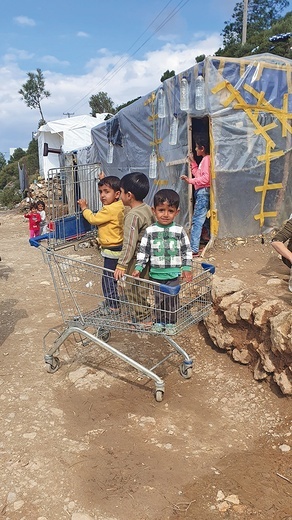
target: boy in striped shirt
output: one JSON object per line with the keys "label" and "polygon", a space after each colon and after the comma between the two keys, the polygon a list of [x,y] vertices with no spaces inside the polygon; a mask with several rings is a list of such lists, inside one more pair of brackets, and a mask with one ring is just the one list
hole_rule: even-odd
{"label": "boy in striped shirt", "polygon": [[[175,223],[174,220],[179,212],[179,196],[174,190],[168,189],[162,189],[155,194],[154,199],[154,206],[152,209],[156,222],[147,228],[141,242],[134,271],[132,275],[137,278],[149,261],[150,265],[149,279],[156,282],[173,287],[180,284],[180,279],[189,282],[192,280],[192,253],[188,237],[182,226]],[[165,334],[172,335],[176,333],[176,328],[178,301],[178,296],[169,295],[155,289],[155,323],[153,327],[153,331],[160,332],[165,330]]]}

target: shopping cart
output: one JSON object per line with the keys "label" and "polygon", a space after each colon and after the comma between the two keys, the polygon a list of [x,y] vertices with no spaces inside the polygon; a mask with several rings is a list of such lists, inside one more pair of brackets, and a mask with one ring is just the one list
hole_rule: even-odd
{"label": "shopping cart", "polygon": [[[193,281],[173,287],[127,276],[117,283],[116,297],[111,299],[110,306],[104,301],[102,286],[113,283],[113,272],[98,265],[100,255],[94,251],[92,264],[85,260],[73,250],[66,249],[64,255],[47,246],[41,247],[44,258],[50,269],[59,305],[65,326],[61,332],[57,332],[57,336],[52,345],[46,346],[51,330],[44,336],[44,359],[48,373],[55,373],[62,364],[58,356],[60,348],[70,335],[77,335],[83,341],[84,349],[95,347],[105,350],[136,369],[145,376],[152,379],[155,384],[155,397],[157,401],[162,401],[165,388],[164,380],[155,373],[155,369],[174,353],[182,357],[179,369],[181,376],[187,379],[191,377],[193,361],[182,347],[173,339],[190,326],[201,321],[209,313],[211,306],[211,284],[214,267],[208,264],[195,264],[193,268]],[[152,367],[148,368],[142,363],[108,343],[113,332],[120,338],[126,334],[146,334],[150,336],[162,336],[173,350]],[[43,239],[30,239],[31,246],[43,246]]]}
{"label": "shopping cart", "polygon": [[[43,339],[44,359],[48,373],[55,373],[62,364],[60,350],[69,336],[73,336],[74,342],[80,346],[83,354],[94,349],[109,353],[132,367],[155,383],[155,397],[157,401],[162,401],[165,388],[164,380],[156,373],[156,369],[174,354],[179,355],[182,359],[179,365],[179,371],[183,378],[190,379],[192,372],[193,360],[174,338],[192,325],[198,323],[209,313],[211,306],[211,281],[215,268],[208,264],[194,264],[192,282],[172,287],[147,280],[141,280],[127,275],[119,282],[114,282],[112,271],[105,269],[101,266],[101,256],[95,249],[90,258],[91,262],[85,261],[80,250],[85,241],[92,242],[96,235],[96,227],[90,226],[79,211],[77,201],[79,197],[87,199],[89,207],[96,211],[100,208],[97,196],[97,186],[100,169],[99,165],[80,165],[50,170],[48,177],[48,201],[47,205],[52,225],[49,233],[29,240],[32,246],[40,247],[45,261],[49,267],[64,324],[61,331],[56,328],[50,329]],[[154,365],[149,368],[139,355],[140,351],[135,348],[135,356],[123,349],[123,338],[129,334],[145,334],[149,337],[162,337],[172,349],[161,359],[155,359]],[[116,335],[119,341],[119,349],[109,343],[111,335]],[[114,289],[109,300],[104,299],[104,287]],[[55,339],[51,344],[52,334]]]}

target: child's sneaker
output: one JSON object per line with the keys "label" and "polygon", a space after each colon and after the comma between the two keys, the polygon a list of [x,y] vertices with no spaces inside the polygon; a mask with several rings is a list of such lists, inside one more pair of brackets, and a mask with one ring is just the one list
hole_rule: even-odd
{"label": "child's sneaker", "polygon": [[99,309],[99,315],[104,316],[110,316],[119,315],[120,313],[120,308],[112,308],[106,305],[102,305]]}
{"label": "child's sneaker", "polygon": [[161,323],[154,323],[151,330],[156,333],[160,333],[164,331],[164,325]]}
{"label": "child's sneaker", "polygon": [[165,334],[171,336],[177,334],[177,328],[175,324],[166,324],[165,327]]}

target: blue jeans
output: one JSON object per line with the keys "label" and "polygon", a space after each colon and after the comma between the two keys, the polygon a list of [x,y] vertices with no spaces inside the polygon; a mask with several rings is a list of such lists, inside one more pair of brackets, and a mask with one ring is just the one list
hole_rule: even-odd
{"label": "blue jeans", "polygon": [[202,233],[202,229],[206,219],[206,216],[210,206],[210,188],[201,188],[195,191],[195,202],[194,211],[192,219],[192,225],[190,239],[191,248],[193,253],[198,253],[199,249],[201,233]]}

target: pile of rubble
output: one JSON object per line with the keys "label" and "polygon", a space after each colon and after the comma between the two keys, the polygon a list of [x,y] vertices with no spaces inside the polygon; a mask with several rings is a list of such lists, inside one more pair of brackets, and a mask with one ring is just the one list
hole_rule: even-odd
{"label": "pile of rubble", "polygon": [[243,282],[234,278],[222,280],[214,275],[212,294],[214,305],[208,317],[204,320],[209,336],[218,348],[226,351],[234,361],[250,367],[256,380],[270,379],[275,382],[284,395],[292,395],[292,315],[291,308],[278,299],[271,300],[253,289],[247,288]]}

